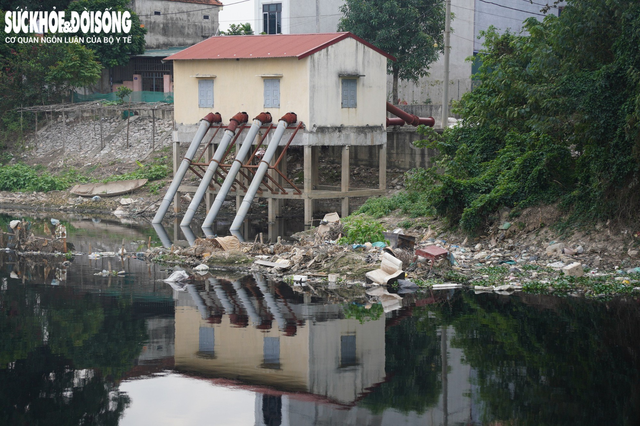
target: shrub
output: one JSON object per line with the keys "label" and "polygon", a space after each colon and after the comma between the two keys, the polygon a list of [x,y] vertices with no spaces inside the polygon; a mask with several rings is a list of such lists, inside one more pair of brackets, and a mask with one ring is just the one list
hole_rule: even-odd
{"label": "shrub", "polygon": [[337,242],[340,244],[362,244],[366,242],[373,242],[384,241],[384,235],[385,229],[382,224],[381,224],[369,216],[361,214],[356,214],[343,219],[343,231],[345,235]]}

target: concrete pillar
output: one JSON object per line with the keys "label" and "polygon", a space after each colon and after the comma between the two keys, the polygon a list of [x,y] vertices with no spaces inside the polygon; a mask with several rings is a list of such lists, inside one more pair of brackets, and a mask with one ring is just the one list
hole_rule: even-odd
{"label": "concrete pillar", "polygon": [[385,143],[380,145],[379,158],[379,189],[386,190],[386,183],[387,161],[387,144]]}
{"label": "concrete pillar", "polygon": [[163,77],[163,89],[164,93],[168,93],[172,92],[171,81],[171,75],[167,74],[166,73]]}
{"label": "concrete pillar", "polygon": [[309,198],[313,188],[313,173],[318,172],[312,168],[312,155],[313,147],[306,145],[304,147],[303,173],[304,175],[304,192],[305,196],[304,201],[304,222],[305,226],[312,226],[313,210],[313,200]]}
{"label": "concrete pillar", "polygon": [[136,92],[142,91],[142,76],[139,74],[134,74],[133,77],[133,91]]}
{"label": "concrete pillar", "polygon": [[[350,174],[350,147],[346,145],[342,147],[342,154],[341,177],[341,192],[349,192]],[[341,213],[341,217],[345,217],[349,215],[349,197],[342,197]]]}

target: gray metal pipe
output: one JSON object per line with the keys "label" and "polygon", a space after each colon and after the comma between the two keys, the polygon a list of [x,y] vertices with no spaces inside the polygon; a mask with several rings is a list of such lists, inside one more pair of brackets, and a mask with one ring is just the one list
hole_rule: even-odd
{"label": "gray metal pipe", "polygon": [[152,225],[154,229],[159,237],[162,243],[165,248],[171,248],[172,244],[168,234],[164,228],[160,223],[153,223]]}
{"label": "gray metal pipe", "polygon": [[278,123],[277,128],[269,144],[246,193],[230,228],[231,233],[239,230],[258,190],[264,176],[268,170],[270,161],[275,154],[279,143],[288,125],[296,122],[297,118],[296,114],[292,113],[288,113],[283,116]]}
{"label": "gray metal pipe", "polygon": [[270,312],[276,320],[278,326],[281,331],[284,331],[286,327],[286,321],[273,295],[269,291],[266,281],[262,275],[253,273],[255,274],[253,275],[258,287],[263,294],[265,300]]}
{"label": "gray metal pipe", "polygon": [[231,120],[213,156],[198,188],[194,195],[192,200],[179,226],[184,227],[189,226],[195,214],[218,167],[233,137],[238,126],[242,123],[246,123],[248,119],[247,113],[237,113]]}
{"label": "gray metal pipe", "polygon": [[216,279],[210,278],[209,282],[213,285],[214,291],[218,299],[221,303],[226,314],[229,315],[234,312],[234,308],[228,297],[226,293],[222,287]]}
{"label": "gray metal pipe", "polygon": [[183,178],[186,173],[191,162],[202,140],[213,122],[221,122],[220,114],[216,114],[210,113],[202,119],[199,127],[186,153],[184,158],[175,175],[169,188],[166,193],[162,202],[152,222],[157,224],[161,223]]}
{"label": "gray metal pipe", "polygon": [[238,280],[233,283],[234,289],[238,295],[248,314],[251,319],[252,323],[256,326],[260,325],[262,321],[260,317],[257,313],[254,306],[246,292]]}
{"label": "gray metal pipe", "polygon": [[210,315],[207,307],[204,301],[198,292],[195,286],[191,284],[187,284],[187,289],[198,309],[200,313],[202,319],[207,319]]}
{"label": "gray metal pipe", "polygon": [[253,123],[240,148],[216,197],[202,225],[202,229],[207,233],[210,229],[218,213],[221,208],[226,196],[234,182],[235,178],[241,167],[245,158],[252,146],[255,138],[262,124],[271,122],[271,117],[269,113],[263,113],[254,119]]}

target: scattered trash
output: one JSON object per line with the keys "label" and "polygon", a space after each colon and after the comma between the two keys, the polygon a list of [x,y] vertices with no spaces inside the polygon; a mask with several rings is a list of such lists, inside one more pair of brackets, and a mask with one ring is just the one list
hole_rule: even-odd
{"label": "scattered trash", "polygon": [[181,270],[175,270],[166,280],[165,278],[164,282],[169,283],[174,283],[181,282],[185,281],[189,279],[189,276],[185,271]]}
{"label": "scattered trash", "polygon": [[370,281],[382,285],[388,284],[399,278],[404,278],[405,274],[402,268],[402,261],[385,252],[382,256],[381,268],[366,273],[365,276]]}
{"label": "scattered trash", "polygon": [[400,280],[397,280],[398,287],[397,294],[409,294],[417,292],[419,289],[418,285],[411,281],[402,279],[398,279]]}
{"label": "scattered trash", "polygon": [[209,266],[205,264],[201,264],[193,268],[195,272],[196,271],[207,271],[209,270]]}
{"label": "scattered trash", "polygon": [[101,197],[97,195],[96,195],[92,197],[92,201],[96,201],[96,202],[101,200]]}
{"label": "scattered trash", "polygon": [[584,271],[581,263],[579,262],[574,262],[574,263],[567,265],[562,268],[562,272],[566,275],[571,276],[580,277],[584,275]]}
{"label": "scattered trash", "polygon": [[509,222],[505,222],[498,228],[501,230],[507,230],[511,227],[511,223]]}
{"label": "scattered trash", "polygon": [[547,267],[557,270],[560,270],[566,266],[564,262],[558,261],[559,262],[555,262],[547,264]]}
{"label": "scattered trash", "polygon": [[21,222],[20,220],[12,220],[14,221],[10,221],[10,227],[11,229],[15,229]]}
{"label": "scattered trash", "polygon": [[52,218],[51,217],[50,221],[53,226],[58,226],[56,225],[60,224],[60,221],[56,219]]}

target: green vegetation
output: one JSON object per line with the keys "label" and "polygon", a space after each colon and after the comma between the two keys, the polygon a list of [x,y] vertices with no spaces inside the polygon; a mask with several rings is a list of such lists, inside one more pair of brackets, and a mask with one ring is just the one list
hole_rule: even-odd
{"label": "green vegetation", "polygon": [[229,28],[226,32],[221,30],[220,35],[252,35],[255,33],[251,27],[250,23],[243,23],[241,24],[230,24]]}
{"label": "green vegetation", "polygon": [[[31,191],[46,192],[56,190],[64,190],[78,183],[96,182],[99,180],[88,177],[75,169],[70,169],[56,175],[53,175],[39,167],[35,168],[24,164],[7,165],[0,168],[0,191]],[[171,169],[168,165],[163,163],[164,159],[159,159],[153,164],[145,165],[139,164],[139,168],[135,171],[119,175],[111,176],[102,180],[102,182],[108,182],[135,179],[146,179],[153,181],[163,179],[169,175]],[[155,185],[156,193],[159,188],[164,185]]]}
{"label": "green vegetation", "polygon": [[385,197],[369,198],[354,214],[366,214],[375,218],[379,218],[390,214],[398,210],[402,214],[412,217],[420,217],[431,216],[434,214],[434,210],[426,201],[423,194],[417,191],[404,191],[396,194],[389,198]]}
{"label": "green vegetation", "polygon": [[362,214],[355,214],[343,219],[344,228],[343,229],[345,235],[337,241],[340,244],[362,244],[366,242],[372,242],[385,241],[384,236],[385,229],[384,226],[369,216]]}
{"label": "green vegetation", "polygon": [[428,170],[417,170],[408,178],[408,188],[423,192],[425,199],[442,215],[469,232],[477,232],[485,225],[487,216],[503,206],[519,208],[561,200],[561,206],[572,208],[575,219],[591,220],[613,217],[632,220],[640,211],[640,25],[640,3],[627,0],[569,0],[560,17],[547,16],[542,23],[532,18],[525,22],[526,35],[500,34],[492,28],[485,33],[485,47],[479,56],[482,62],[477,78],[480,83],[472,92],[465,94],[454,110],[464,120],[458,127],[446,130],[441,137],[423,127],[425,138],[420,145],[437,148],[441,155],[438,167]]}
{"label": "green vegetation", "polygon": [[343,15],[339,25],[339,31],[349,31],[395,57],[396,61],[388,60],[388,73],[393,75],[393,103],[398,101],[398,79],[417,81],[419,77],[428,76],[428,66],[437,60],[443,51],[444,41],[443,35],[445,20],[444,0],[382,0],[374,2],[359,0],[346,0],[340,9]]}
{"label": "green vegetation", "polygon": [[354,302],[343,307],[343,312],[346,318],[352,319],[356,319],[362,324],[365,322],[378,320],[382,316],[384,312],[382,305],[377,303],[373,304],[368,307]]}

